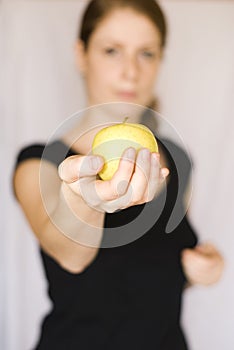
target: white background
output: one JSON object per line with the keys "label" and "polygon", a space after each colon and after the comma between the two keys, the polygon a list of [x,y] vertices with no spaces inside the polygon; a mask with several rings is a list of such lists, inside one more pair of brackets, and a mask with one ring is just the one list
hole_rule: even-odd
{"label": "white background", "polygon": [[[212,287],[192,287],[184,294],[182,321],[191,350],[234,350],[234,305],[233,301],[234,289],[234,198],[233,181],[234,159],[233,155],[234,141],[234,1],[184,1],[162,0],[161,3],[167,14],[170,32],[168,44],[160,77],[156,90],[161,102],[161,112],[176,128],[183,138],[191,153],[195,166],[194,170],[193,197],[190,213],[191,220],[198,232],[200,241],[210,240],[218,246],[226,261],[226,270],[220,283]],[[47,286],[38,253],[37,243],[13,197],[11,186],[11,178],[16,154],[21,147],[31,142],[44,142],[61,122],[84,106],[84,97],[81,80],[76,70],[74,56],[74,44],[80,12],[84,5],[85,1],[48,1],[0,1],[0,83],[2,102],[0,106],[0,138],[3,145],[0,149],[0,205],[1,227],[0,264],[0,350],[23,350],[32,348],[37,338],[42,317],[50,306],[46,293]]]}

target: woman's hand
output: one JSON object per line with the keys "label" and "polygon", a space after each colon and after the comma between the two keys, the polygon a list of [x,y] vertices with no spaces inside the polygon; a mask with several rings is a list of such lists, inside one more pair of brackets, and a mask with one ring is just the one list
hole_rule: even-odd
{"label": "woman's hand", "polygon": [[[102,212],[112,213],[114,211],[150,201],[156,196],[162,186],[166,177],[169,173],[167,168],[161,169],[160,165],[159,154],[153,153],[146,149],[142,149],[136,154],[135,149],[129,148],[124,153],[120,161],[118,170],[110,181],[103,181],[97,178],[98,172],[102,169],[104,162],[102,158],[98,156],[73,156],[68,158],[62,162],[59,168],[59,175],[63,182],[63,192],[68,202],[74,203],[74,195],[81,196],[86,203],[91,207]],[[70,206],[74,209],[74,204]]]}
{"label": "woman's hand", "polygon": [[194,249],[184,249],[181,256],[183,269],[189,283],[192,284],[199,284],[207,286],[218,282],[222,274],[224,267],[224,262],[223,258],[216,248],[210,243],[207,243],[196,246]]}

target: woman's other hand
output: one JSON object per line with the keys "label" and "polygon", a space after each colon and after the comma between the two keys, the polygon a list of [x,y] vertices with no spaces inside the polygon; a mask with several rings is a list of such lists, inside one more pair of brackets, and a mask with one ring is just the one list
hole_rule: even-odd
{"label": "woman's other hand", "polygon": [[182,252],[181,257],[183,269],[189,283],[192,284],[199,284],[207,286],[215,283],[219,281],[222,275],[224,267],[224,260],[220,253],[212,244],[208,243],[203,244],[199,245],[192,249],[184,249]]}
{"label": "woman's other hand", "polygon": [[124,153],[120,161],[118,170],[114,175],[111,180],[103,181],[97,178],[97,174],[102,168],[104,164],[104,160],[100,157],[96,156],[73,156],[66,159],[59,167],[59,175],[63,182],[62,190],[65,197],[72,209],[76,211],[74,197],[78,195],[91,207],[99,211],[111,213],[117,210],[126,208],[131,206],[145,203],[152,200],[156,196],[163,184],[166,177],[169,173],[167,168],[161,169],[160,164],[159,154],[155,153],[151,153],[146,149],[142,149],[136,154],[135,149],[129,148]]}

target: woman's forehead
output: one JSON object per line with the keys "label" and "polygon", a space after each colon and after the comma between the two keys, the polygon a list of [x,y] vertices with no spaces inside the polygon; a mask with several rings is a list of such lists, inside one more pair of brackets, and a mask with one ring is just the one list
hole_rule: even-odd
{"label": "woman's forehead", "polygon": [[142,45],[158,45],[160,42],[161,36],[159,31],[154,23],[145,15],[143,15],[136,11],[128,8],[124,9],[114,9],[101,21],[93,33],[93,38],[100,42],[102,41],[109,41],[118,43],[123,44],[128,42],[132,44],[135,42]]}

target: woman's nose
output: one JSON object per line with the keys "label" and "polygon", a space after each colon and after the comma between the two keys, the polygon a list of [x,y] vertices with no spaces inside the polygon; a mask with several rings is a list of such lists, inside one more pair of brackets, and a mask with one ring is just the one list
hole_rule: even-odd
{"label": "woman's nose", "polygon": [[133,81],[137,80],[138,75],[139,73],[139,69],[137,59],[138,58],[134,57],[130,56],[132,57],[125,57],[123,64],[123,74],[126,80],[127,79]]}

